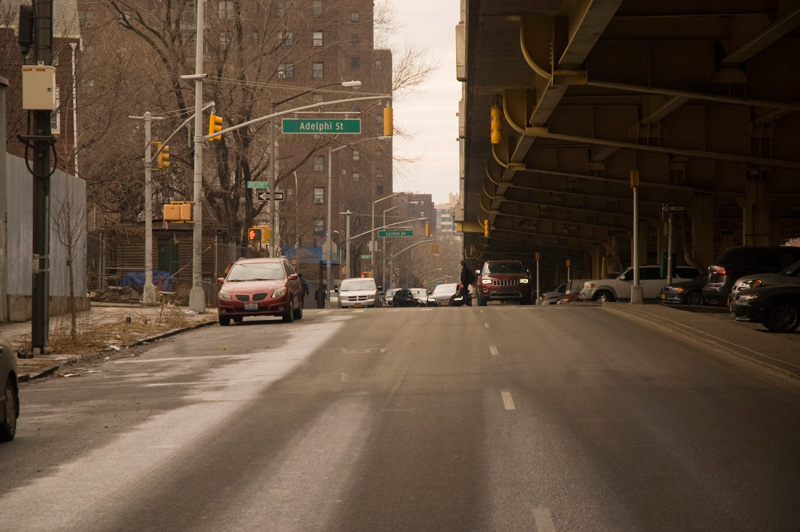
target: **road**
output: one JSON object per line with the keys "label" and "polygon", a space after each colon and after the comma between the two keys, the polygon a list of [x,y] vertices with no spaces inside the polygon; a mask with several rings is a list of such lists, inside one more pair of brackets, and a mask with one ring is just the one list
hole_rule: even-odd
{"label": "road", "polygon": [[423,531],[769,531],[800,531],[800,389],[794,384],[711,355],[593,305],[546,307],[499,306],[434,309],[307,310],[302,322],[251,321],[225,328],[214,325],[132,350],[96,366],[79,367],[72,378],[49,378],[22,386],[22,413],[16,441],[0,447],[0,529],[19,531],[324,531],[328,532]]}

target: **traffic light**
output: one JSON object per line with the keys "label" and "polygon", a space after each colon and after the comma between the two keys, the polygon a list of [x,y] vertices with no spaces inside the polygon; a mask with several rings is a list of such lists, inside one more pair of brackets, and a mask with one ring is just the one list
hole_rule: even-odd
{"label": "traffic light", "polygon": [[426,222],[425,227],[425,235],[426,237],[430,237],[430,223],[428,222]]}
{"label": "traffic light", "polygon": [[393,136],[393,108],[388,106],[383,108],[384,127],[384,131],[383,136]]}
{"label": "traffic light", "polygon": [[169,145],[164,145],[159,154],[157,159],[158,163],[158,168],[166,168],[170,166],[170,161],[169,163],[170,155],[170,149]]}
{"label": "traffic light", "polygon": [[487,239],[490,235],[490,229],[489,222],[488,218],[484,220],[484,235]]}
{"label": "traffic light", "polygon": [[[159,153],[160,148],[161,150],[162,143],[157,141],[153,141],[149,144],[151,144],[151,154],[154,153]],[[156,166],[153,166],[153,160],[152,158],[150,159],[151,169],[157,169],[161,167],[158,164],[159,161],[156,161]]]}
{"label": "traffic light", "polygon": [[499,144],[503,142],[503,126],[502,109],[497,103],[491,107],[491,144]]}
{"label": "traffic light", "polygon": [[248,231],[248,240],[251,242],[262,242],[262,227],[251,227]]}
{"label": "traffic light", "polygon": [[[223,128],[222,126],[223,118],[214,114],[210,114],[209,123],[208,134],[212,135],[222,130]],[[208,140],[209,142],[221,140],[222,136],[221,135],[217,135],[209,138]]]}

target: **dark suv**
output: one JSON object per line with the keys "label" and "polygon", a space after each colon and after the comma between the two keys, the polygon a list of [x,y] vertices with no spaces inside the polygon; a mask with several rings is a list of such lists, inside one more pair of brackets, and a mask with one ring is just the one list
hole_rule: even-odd
{"label": "dark suv", "polygon": [[516,260],[492,260],[484,262],[482,269],[478,272],[477,291],[478,304],[483,307],[490,301],[494,300],[501,301],[517,301],[521,304],[531,304],[531,293],[528,273],[521,262]]}
{"label": "dark suv", "polygon": [[707,281],[702,290],[703,297],[709,304],[718,305],[727,305],[730,292],[736,280],[744,276],[765,273],[773,273],[779,271],[800,259],[800,247],[784,246],[765,247],[761,246],[739,246],[729,248],[720,255],[708,269]]}

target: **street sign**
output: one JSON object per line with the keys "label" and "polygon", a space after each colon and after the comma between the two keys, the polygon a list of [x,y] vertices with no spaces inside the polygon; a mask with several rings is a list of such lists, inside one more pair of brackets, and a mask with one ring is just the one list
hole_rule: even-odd
{"label": "street sign", "polygon": [[321,134],[325,133],[336,134],[361,134],[361,123],[360,119],[282,119],[282,132],[292,134]]}
{"label": "street sign", "polygon": [[379,237],[408,237],[413,236],[413,230],[381,230],[377,233]]}
{"label": "street sign", "polygon": [[[254,201],[269,201],[271,192],[267,191],[263,191],[259,192],[258,190],[254,190]],[[272,194],[274,200],[278,201],[282,201],[284,198],[284,193],[279,191]]]}
{"label": "street sign", "polygon": [[267,181],[247,181],[247,188],[250,189],[254,189],[261,188],[268,189],[269,187],[269,182]]}
{"label": "street sign", "polygon": [[662,204],[662,211],[669,213],[680,213],[685,212],[685,205],[681,204]]}
{"label": "street sign", "polygon": [[362,254],[361,256],[360,254],[360,259],[371,259],[372,255],[370,254]]}

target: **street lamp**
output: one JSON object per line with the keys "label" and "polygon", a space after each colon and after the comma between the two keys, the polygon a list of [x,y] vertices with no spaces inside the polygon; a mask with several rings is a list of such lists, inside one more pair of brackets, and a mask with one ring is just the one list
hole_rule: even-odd
{"label": "street lamp", "polygon": [[[386,248],[386,239],[384,236],[382,240],[381,251],[382,249],[381,258],[381,286],[385,286],[385,280]],[[386,212],[400,207],[409,203],[410,202],[406,201],[383,210],[383,227],[386,228]]]}
{"label": "street lamp", "polygon": [[375,276],[376,263],[375,256],[376,251],[375,232],[375,205],[379,202],[403,194],[402,192],[398,192],[373,201],[371,217],[372,218],[371,229],[371,241],[370,245],[371,259],[373,274],[373,279]]}
{"label": "street lamp", "polygon": [[[278,233],[276,225],[275,206],[275,202],[274,197],[276,182],[275,151],[274,130],[274,118],[270,118],[270,168],[269,191],[270,232],[269,249],[270,256],[276,256],[275,244],[277,239]],[[362,83],[358,80],[349,81],[325,84],[315,88],[306,90],[290,97],[276,102],[271,102],[270,115],[275,114],[275,108],[280,105],[307,94],[328,87],[339,85],[343,87],[356,88],[360,87]]]}

